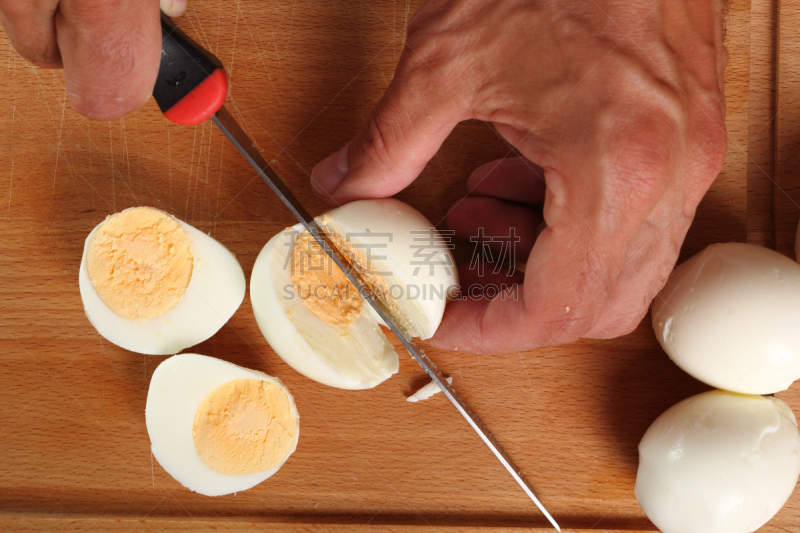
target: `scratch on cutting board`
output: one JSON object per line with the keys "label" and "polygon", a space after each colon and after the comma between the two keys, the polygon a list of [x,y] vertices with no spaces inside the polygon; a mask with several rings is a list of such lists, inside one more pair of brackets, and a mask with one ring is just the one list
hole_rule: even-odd
{"label": "scratch on cutting board", "polygon": [[403,44],[405,44],[406,34],[408,33],[404,30],[406,30],[408,26],[410,10],[410,0],[407,0],[406,6],[406,10],[404,28],[403,37],[404,35],[404,40]]}
{"label": "scratch on cutting board", "polygon": [[217,20],[218,23],[216,35],[216,41],[213,53],[218,56],[219,45],[219,41],[221,33],[222,10],[223,2],[219,2],[219,6]]}
{"label": "scratch on cutting board", "polygon": [[210,215],[210,202],[209,197],[210,189],[209,185],[210,181],[209,175],[211,167],[211,160],[214,137],[211,131],[213,129],[209,124],[209,131],[205,162],[205,172],[204,193],[203,197],[204,213],[206,215]]}
{"label": "scratch on cutting board", "polygon": [[[8,207],[10,211],[12,198],[15,156],[14,152],[12,149],[12,156],[10,176],[9,188]],[[10,130],[11,142],[13,142],[14,127],[16,107],[16,100],[14,100],[12,112],[12,117],[11,126]],[[12,84],[13,86],[13,79]]]}
{"label": "scratch on cutting board", "polygon": [[196,23],[199,30],[195,33],[202,33],[202,41],[201,43],[204,48],[210,49],[210,42],[204,29],[202,25],[200,17],[195,13],[193,18],[190,16],[188,17],[189,21],[194,29],[195,23],[196,18]]}
{"label": "scratch on cutting board", "polygon": [[277,45],[277,41],[274,30],[271,30],[272,39],[275,50],[276,58],[279,66],[280,64],[280,58]]}
{"label": "scratch on cutting board", "polygon": [[292,10],[291,15],[289,27],[287,40],[286,45],[287,50],[291,50],[290,49],[289,47],[293,29],[293,24],[296,6],[296,1],[294,1],[292,6]]}
{"label": "scratch on cutting board", "polygon": [[189,207],[189,200],[191,195],[192,177],[194,170],[194,158],[196,149],[197,139],[197,130],[200,128],[194,128],[194,132],[192,148],[192,152],[190,158],[190,164],[189,173],[187,181],[186,201],[184,214],[188,219]]}
{"label": "scratch on cutting board", "polygon": [[239,15],[241,11],[239,6],[240,2],[237,0],[237,5],[235,23],[233,35],[233,40],[231,48],[231,58],[228,69],[228,76],[231,77],[233,72],[235,55],[236,41],[238,29]]}
{"label": "scratch on cutting board", "polygon": [[[9,186],[8,208],[10,211],[13,189],[13,182],[15,158],[15,151],[11,149],[12,156]],[[16,56],[13,51],[9,53],[9,58],[7,67],[7,71],[12,68],[10,66],[13,62],[13,68],[11,78],[11,86],[15,86],[17,61],[15,59],[12,63],[12,58]],[[16,109],[16,98],[15,96],[12,106],[12,118],[9,137],[10,137],[9,145],[13,147],[14,139],[14,128]]]}
{"label": "scratch on cutting board", "polygon": [[57,144],[57,150],[55,164],[53,174],[53,180],[52,191],[54,195],[59,160],[61,152],[62,144],[62,137],[65,112],[67,101],[66,95],[64,95],[63,100],[62,111]]}
{"label": "scratch on cutting board", "polygon": [[130,158],[128,153],[127,136],[127,130],[124,117],[120,118],[120,123],[122,135],[122,151],[122,160],[127,169],[127,178],[129,182],[131,181]]}
{"label": "scratch on cutting board", "polygon": [[219,211],[219,203],[221,195],[221,187],[223,171],[223,161],[224,149],[227,143],[223,142],[220,145],[220,156],[218,176],[218,185],[216,199],[216,203],[214,211],[213,221],[214,227],[214,233],[216,234]]}
{"label": "scratch on cutting board", "polygon": [[127,168],[127,179],[123,179],[123,183],[127,188],[136,203],[139,204],[138,197],[133,186],[133,182],[131,170],[130,152],[127,140],[127,128],[124,116],[120,119],[120,123],[122,131],[123,145],[123,161]]}
{"label": "scratch on cutting board", "polygon": [[[30,71],[34,74],[37,79],[38,87],[48,89],[54,99],[59,99],[43,82],[37,68],[30,63],[26,63],[29,67]],[[44,98],[43,100],[48,112],[50,116],[53,127],[55,130],[56,123],[48,98]]]}
{"label": "scratch on cutting board", "polygon": [[[265,72],[275,94],[282,112],[285,114],[285,110],[275,85],[271,76],[270,71],[264,58],[265,53],[264,51],[265,47],[263,41],[261,41],[261,48],[256,41],[255,36],[250,28],[249,24],[243,16],[246,27],[255,47],[259,57],[259,62],[263,64]],[[274,42],[274,32],[272,32],[272,33]],[[276,48],[276,57],[277,55],[277,46]]]}
{"label": "scratch on cutting board", "polygon": [[534,388],[528,371],[523,358],[522,357],[521,352],[517,352],[518,356],[520,359],[521,364],[523,368],[528,381],[531,392],[538,405],[537,395]]}
{"label": "scratch on cutting board", "polygon": [[203,160],[206,131],[206,122],[201,124],[201,132],[200,147],[198,151],[198,161],[196,173],[194,193],[192,200],[192,213],[190,218],[194,221],[197,217],[196,213],[197,209],[197,197],[201,182],[201,175],[203,164]]}
{"label": "scratch on cutting board", "polygon": [[170,196],[170,212],[174,212],[174,199],[173,194],[172,171],[171,144],[170,141],[170,130],[172,129],[169,125],[166,127],[167,135],[167,147],[168,169],[168,177]]}
{"label": "scratch on cutting board", "polygon": [[111,169],[112,197],[112,206],[115,212],[116,210],[116,204],[115,183],[116,179],[115,174],[115,167],[113,149],[113,131],[111,123],[109,121],[109,148]]}
{"label": "scratch on cutting board", "polygon": [[[12,149],[11,154],[11,177],[8,183],[8,209],[11,210],[11,194],[14,190],[14,160],[16,159],[16,155]],[[14,106],[11,112],[11,142],[14,143],[14,120],[17,115],[17,100],[15,97],[14,102]],[[14,63],[14,69],[16,72],[16,63]],[[14,84],[13,78],[10,84]]]}

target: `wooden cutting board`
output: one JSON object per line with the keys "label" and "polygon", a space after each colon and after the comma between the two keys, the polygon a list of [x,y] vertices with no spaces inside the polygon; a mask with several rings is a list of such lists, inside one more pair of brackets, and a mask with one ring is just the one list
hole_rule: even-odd
{"label": "wooden cutting board", "polygon": [[[236,253],[248,277],[263,243],[294,220],[211,123],[185,128],[165,121],[153,102],[124,120],[94,123],[75,114],[66,103],[62,73],[35,69],[21,60],[2,36],[0,48],[0,206],[0,458],[0,530],[207,528],[239,530],[265,526],[282,531],[315,531],[329,524],[336,531],[361,531],[377,527],[392,531],[457,530],[466,527],[546,529],[547,523],[444,397],[410,405],[404,398],[428,380],[410,357],[401,357],[400,374],[373,390],[352,392],[323,387],[294,372],[271,350],[257,329],[249,298],[220,333],[192,350],[282,377],[297,400],[302,430],[298,451],[275,477],[247,492],[220,498],[206,498],[182,488],[151,458],[143,411],[151,374],[164,357],[144,356],[122,350],[102,339],[85,319],[78,290],[77,273],[86,234],[107,215],[138,204],[159,207],[211,234]],[[651,422],[672,404],[707,388],[674,366],[658,346],[647,318],[633,334],[611,341],[581,341],[565,346],[492,356],[428,349],[430,355],[513,457],[553,515],[566,530],[654,530],[633,497],[638,441]],[[224,61],[232,82],[228,106],[265,156],[313,214],[325,210],[307,188],[312,165],[349,140],[387,86],[404,43],[405,25],[418,2],[223,2],[194,2],[179,25]],[[800,0],[773,0],[731,0],[726,20],[730,64],[726,73],[727,119],[730,147],[725,167],[701,205],[682,252],[685,258],[713,242],[748,241],[790,252],[797,218],[795,165],[800,163],[793,126],[800,123],[800,81],[790,75],[800,56],[800,41],[787,30],[800,24]],[[487,124],[473,122],[460,125],[416,182],[398,196],[440,224],[449,206],[466,193],[465,178],[473,167],[508,153],[508,147]],[[800,531],[800,490],[763,531]],[[800,394],[796,388],[778,395],[799,412]]]}

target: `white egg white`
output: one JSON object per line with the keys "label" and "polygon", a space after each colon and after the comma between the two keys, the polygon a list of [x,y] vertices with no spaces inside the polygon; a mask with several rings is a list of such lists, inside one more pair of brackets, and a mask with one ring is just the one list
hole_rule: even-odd
{"label": "white egg white", "polygon": [[250,285],[251,302],[258,325],[270,346],[293,368],[309,378],[329,386],[346,389],[362,389],[374,387],[399,371],[399,359],[393,348],[365,306],[353,324],[344,333],[332,327],[311,312],[293,289],[290,268],[284,265],[293,240],[291,231],[284,231],[272,238],[262,250],[254,264]]}
{"label": "white egg white", "polygon": [[639,468],[634,492],[643,510],[658,528],[665,533],[749,533],[759,528],[777,513],[790,496],[800,475],[800,436],[794,415],[784,402],[773,397],[750,396],[722,391],[709,391],[689,398],[673,406],[656,419],[644,435],[639,446]]}
{"label": "white egg white", "polygon": [[193,431],[194,416],[198,407],[206,396],[220,386],[228,382],[241,379],[255,379],[277,384],[287,393],[293,416],[299,418],[293,398],[281,380],[261,372],[245,368],[211,357],[195,354],[180,354],[167,359],[159,365],[152,376],[146,404],[146,423],[154,457],[164,470],[185,487],[206,496],[219,496],[249,489],[265,480],[277,472],[296,448],[299,432],[290,451],[279,465],[267,471],[242,475],[223,474],[210,468],[203,463],[194,446]]}
{"label": "white egg white", "polygon": [[774,251],[750,244],[727,243],[711,245],[678,267],[653,303],[652,324],[660,344],[675,363],[692,376],[716,388],[750,394],[771,394],[788,388],[800,375],[800,265]]}
{"label": "white egg white", "polygon": [[[400,370],[398,355],[381,330],[378,319],[365,302],[356,321],[344,331],[331,326],[312,313],[294,291],[291,281],[290,263],[287,259],[292,243],[292,235],[302,231],[299,224],[271,238],[258,256],[251,275],[250,292],[254,312],[260,329],[271,346],[295,370],[320,383],[344,389],[362,389],[374,387]],[[446,302],[458,288],[457,273],[450,250],[433,229],[433,238],[424,235],[432,229],[431,223],[410,206],[393,199],[359,201],[345,205],[317,218],[318,223],[330,233],[338,235],[371,262],[369,268],[374,272],[380,272],[389,286],[396,307],[404,323],[415,337],[430,338],[441,321]],[[426,246],[426,240],[434,243]]]}
{"label": "white egg white", "polygon": [[170,355],[205,341],[217,332],[233,315],[243,300],[246,289],[246,281],[241,267],[233,254],[216,240],[186,223],[176,219],[186,232],[191,243],[193,258],[192,276],[186,291],[180,301],[163,315],[148,320],[138,321],[122,317],[109,308],[98,295],[91,281],[88,270],[88,255],[91,242],[101,223],[86,238],[79,274],[79,288],[87,317],[98,332],[109,341],[128,350],[149,355]]}

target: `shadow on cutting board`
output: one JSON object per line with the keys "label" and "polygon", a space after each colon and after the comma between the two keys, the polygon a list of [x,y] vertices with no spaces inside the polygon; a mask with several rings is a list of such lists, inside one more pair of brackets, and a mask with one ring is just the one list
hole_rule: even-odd
{"label": "shadow on cutting board", "polygon": [[607,375],[606,417],[612,430],[608,434],[613,436],[624,460],[635,472],[638,467],[638,445],[645,432],[655,419],[670,407],[684,399],[712,388],[690,376],[673,363],[659,345],[652,329],[650,312],[636,330],[646,329],[647,335],[637,335],[641,340],[634,344],[626,344],[618,339],[611,341],[617,345],[615,369]]}

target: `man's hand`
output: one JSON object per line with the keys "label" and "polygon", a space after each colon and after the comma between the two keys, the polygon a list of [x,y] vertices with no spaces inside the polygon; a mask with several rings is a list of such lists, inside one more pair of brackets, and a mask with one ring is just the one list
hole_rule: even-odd
{"label": "man's hand", "polygon": [[[395,77],[359,134],[345,148],[318,164],[312,174],[312,186],[330,204],[393,195],[415,179],[457,123],[472,118],[488,121],[524,156],[491,163],[474,170],[467,183],[471,196],[454,205],[446,222],[458,235],[470,236],[479,225],[488,235],[505,235],[514,226],[528,263],[518,298],[453,302],[432,342],[438,346],[487,353],[496,353],[568,342],[582,337],[609,338],[629,333],[639,323],[673,267],[698,203],[720,170],[726,153],[722,75],[728,59],[722,41],[722,1],[716,0],[428,0],[413,17]],[[469,271],[462,270],[462,286],[476,281]]]}
{"label": "man's hand", "polygon": [[[37,66],[47,68],[64,68],[66,89],[70,104],[77,112],[90,118],[105,120],[116,119],[141,107],[151,96],[160,62],[161,36],[158,0],[0,0],[0,21],[17,51],[26,59]],[[162,7],[166,13],[175,16],[180,15],[185,8],[186,0],[162,0]]]}

